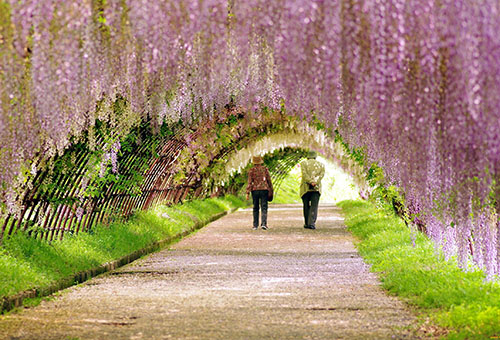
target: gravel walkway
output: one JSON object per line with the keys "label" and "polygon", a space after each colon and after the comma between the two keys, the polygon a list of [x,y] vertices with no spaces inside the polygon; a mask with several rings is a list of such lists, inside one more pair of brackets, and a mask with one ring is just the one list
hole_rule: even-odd
{"label": "gravel walkway", "polygon": [[251,230],[251,210],[242,210],[220,219],[168,249],[139,260],[112,273],[102,275],[79,286],[68,289],[52,300],[43,302],[37,307],[0,317],[0,339],[250,339],[417,339],[411,329],[416,319],[402,303],[382,291],[377,280],[355,250],[352,236],[345,230],[339,208],[329,205],[321,206],[316,230],[303,229],[301,206],[295,205],[282,206],[271,206],[269,217],[270,230]]}

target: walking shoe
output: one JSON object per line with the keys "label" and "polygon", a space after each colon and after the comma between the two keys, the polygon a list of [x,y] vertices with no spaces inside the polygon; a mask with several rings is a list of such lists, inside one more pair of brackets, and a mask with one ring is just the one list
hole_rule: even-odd
{"label": "walking shoe", "polygon": [[263,230],[267,230],[269,228],[267,226],[263,225],[262,228]]}
{"label": "walking shoe", "polygon": [[316,229],[314,225],[305,225],[304,228],[309,229]]}
{"label": "walking shoe", "polygon": [[251,229],[256,230],[259,228],[256,226],[255,226]]}

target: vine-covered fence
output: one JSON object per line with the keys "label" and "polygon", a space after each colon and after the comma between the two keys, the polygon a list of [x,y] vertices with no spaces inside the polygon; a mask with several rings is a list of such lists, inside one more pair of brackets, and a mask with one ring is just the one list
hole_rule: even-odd
{"label": "vine-covered fence", "polygon": [[[125,216],[136,210],[148,207],[152,202],[160,198],[173,202],[177,202],[185,197],[188,189],[187,185],[173,185],[172,176],[168,176],[162,182],[162,176],[170,171],[178,154],[185,145],[184,141],[171,135],[151,134],[149,129],[138,129],[129,135],[129,142],[122,146],[130,149],[120,151],[120,157],[117,156],[119,150],[110,150],[108,158],[119,165],[121,171],[112,168],[96,175],[92,171],[92,167],[100,170],[102,158],[107,143],[104,138],[97,138],[94,142],[94,150],[89,150],[88,141],[75,144],[61,156],[56,156],[49,160],[49,164],[36,174],[26,191],[22,195],[22,209],[19,214],[9,214],[4,220],[1,229],[0,238],[11,234],[16,230],[24,230],[35,236],[50,240],[63,237],[65,233],[76,233],[90,230],[93,225],[103,222],[119,213]],[[182,136],[185,131],[178,131],[178,135]]]}

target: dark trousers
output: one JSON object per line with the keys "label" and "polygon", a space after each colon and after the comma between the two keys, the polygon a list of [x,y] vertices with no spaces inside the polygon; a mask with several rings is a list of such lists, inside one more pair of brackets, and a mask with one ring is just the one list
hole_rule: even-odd
{"label": "dark trousers", "polygon": [[253,226],[258,228],[259,224],[259,205],[262,212],[261,221],[261,226],[267,226],[267,222],[268,200],[268,190],[252,190],[253,208]]}
{"label": "dark trousers", "polygon": [[317,217],[320,194],[318,191],[309,191],[302,196],[303,206],[303,211],[305,223],[306,226],[315,226],[316,221]]}

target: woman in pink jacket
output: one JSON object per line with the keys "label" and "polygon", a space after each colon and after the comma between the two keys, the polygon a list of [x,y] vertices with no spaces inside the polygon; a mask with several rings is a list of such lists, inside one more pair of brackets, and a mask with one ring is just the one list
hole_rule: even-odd
{"label": "woman in pink jacket", "polygon": [[249,199],[250,192],[252,194],[253,204],[253,229],[257,231],[259,224],[259,206],[262,213],[261,216],[261,226],[263,230],[268,230],[267,221],[268,200],[273,196],[273,188],[269,171],[264,164],[262,157],[258,156],[254,156],[251,162],[255,165],[248,171],[247,199]]}

